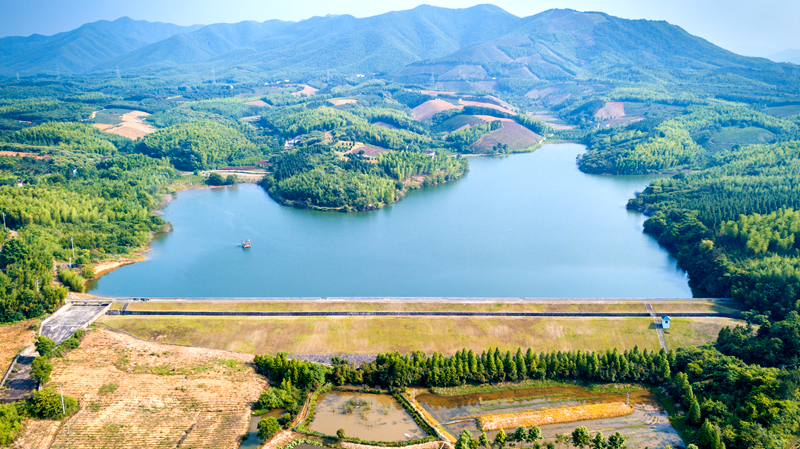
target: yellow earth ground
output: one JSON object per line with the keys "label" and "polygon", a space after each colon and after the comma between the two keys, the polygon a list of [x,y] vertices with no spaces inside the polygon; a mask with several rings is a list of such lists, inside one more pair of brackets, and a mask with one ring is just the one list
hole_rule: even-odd
{"label": "yellow earth ground", "polygon": [[135,140],[141,138],[150,133],[155,132],[155,128],[144,123],[143,119],[151,114],[141,111],[132,111],[121,116],[122,123],[117,125],[95,124],[94,126],[100,129],[104,132],[115,134]]}
{"label": "yellow earth ground", "polygon": [[0,326],[0,379],[4,376],[14,358],[20,351],[33,344],[38,326],[38,320],[28,320],[24,321]]}
{"label": "yellow earth ground", "polygon": [[267,385],[263,378],[254,372],[251,355],[198,348],[188,348],[143,341],[115,332],[101,329],[88,332],[80,346],[62,358],[53,359],[54,369],[49,386],[62,387],[64,394],[77,398],[81,410],[69,420],[69,434],[65,425],[55,430],[46,421],[28,420],[16,447],[43,447],[22,442],[33,441],[45,428],[57,433],[50,448],[123,448],[127,449],[169,447],[222,448],[238,448],[238,439],[248,430],[250,407]]}

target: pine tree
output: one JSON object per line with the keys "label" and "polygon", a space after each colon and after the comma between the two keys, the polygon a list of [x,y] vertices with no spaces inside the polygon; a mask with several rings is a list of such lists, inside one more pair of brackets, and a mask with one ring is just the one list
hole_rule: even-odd
{"label": "pine tree", "polygon": [[693,397],[691,405],[689,409],[687,417],[690,424],[697,425],[701,424],[701,412],[699,404],[696,398]]}
{"label": "pine tree", "polygon": [[725,449],[725,445],[721,440],[718,428],[706,420],[701,427],[697,435],[697,440],[701,449]]}
{"label": "pine tree", "polygon": [[499,449],[501,449],[505,446],[506,440],[506,435],[503,429],[500,429],[497,434],[494,441],[494,445]]}

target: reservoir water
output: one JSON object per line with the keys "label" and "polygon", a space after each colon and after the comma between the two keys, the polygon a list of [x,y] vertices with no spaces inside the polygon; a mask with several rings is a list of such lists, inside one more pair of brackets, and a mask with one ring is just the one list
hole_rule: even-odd
{"label": "reservoir water", "polygon": [[[173,231],[156,237],[146,261],[121,268],[102,277],[94,286],[93,294],[115,296],[186,297],[331,297],[335,296],[450,297],[691,297],[686,274],[676,266],[676,261],[651,237],[642,232],[643,215],[625,209],[627,199],[646,187],[650,178],[587,175],[578,170],[574,159],[585,150],[580,144],[546,145],[532,153],[500,158],[471,158],[469,173],[455,182],[410,192],[404,200],[380,210],[351,214],[313,211],[282,206],[274,202],[263,189],[255,185],[185,191],[164,209],[164,218],[173,224]],[[237,246],[246,238],[253,242],[249,250]]]}

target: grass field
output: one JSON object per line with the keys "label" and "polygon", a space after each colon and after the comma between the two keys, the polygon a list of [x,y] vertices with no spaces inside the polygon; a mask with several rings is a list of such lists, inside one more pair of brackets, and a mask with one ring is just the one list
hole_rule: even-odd
{"label": "grass field", "polygon": [[201,447],[230,448],[239,447],[236,440],[248,430],[250,407],[267,384],[251,367],[252,356],[198,348],[185,348],[141,341],[121,334],[105,330],[96,330],[88,333],[79,347],[62,358],[53,358],[54,369],[49,386],[63,387],[64,394],[76,397],[81,405],[80,411],[69,420],[69,434],[64,426],[54,428],[47,422],[28,420],[21,440],[31,440],[45,429],[58,432],[50,448],[110,448]]}
{"label": "grass field", "polygon": [[514,350],[518,347],[532,347],[535,351],[580,349],[584,350],[629,349],[637,345],[641,348],[658,349],[658,342],[651,318],[505,318],[429,318],[339,317],[263,318],[215,317],[158,317],[110,316],[105,319],[107,324],[143,338],[172,343],[261,354],[282,351],[299,354],[375,353],[389,351],[413,351],[453,353],[463,347],[481,351],[489,347],[499,347],[503,350]]}
{"label": "grass field", "polygon": [[727,326],[732,327],[738,325],[745,325],[744,321],[736,320],[725,318],[673,318],[671,324],[670,329],[665,331],[665,338],[669,348],[675,348],[692,345],[700,345],[706,342],[715,342],[720,329]]}

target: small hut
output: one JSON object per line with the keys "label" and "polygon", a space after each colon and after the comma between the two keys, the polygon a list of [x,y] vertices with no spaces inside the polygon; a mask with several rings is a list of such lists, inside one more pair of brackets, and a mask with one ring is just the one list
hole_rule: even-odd
{"label": "small hut", "polygon": [[661,321],[662,323],[662,329],[670,329],[670,325],[671,319],[669,316],[664,316]]}

